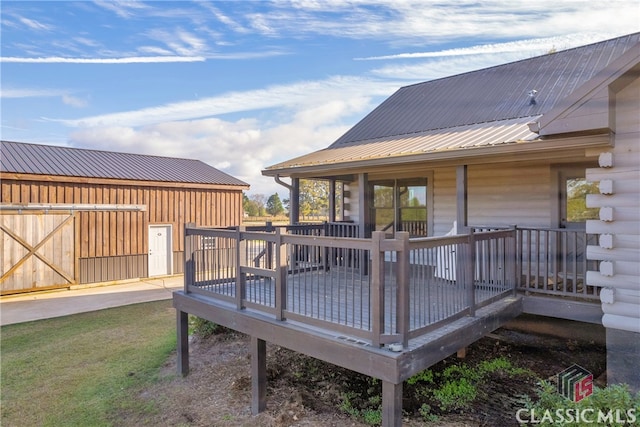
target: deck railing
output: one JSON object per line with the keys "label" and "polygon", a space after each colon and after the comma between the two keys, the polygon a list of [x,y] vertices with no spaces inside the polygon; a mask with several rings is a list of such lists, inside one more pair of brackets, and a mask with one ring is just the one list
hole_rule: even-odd
{"label": "deck railing", "polygon": [[597,244],[596,236],[587,234],[582,230],[517,228],[518,254],[517,261],[520,274],[520,290],[532,294],[561,296],[595,300],[599,298],[597,286],[587,286],[585,282],[587,270],[598,270],[597,261],[589,261],[586,257],[586,248],[588,244]]}
{"label": "deck railing", "polygon": [[[329,329],[343,336],[376,346],[398,342],[406,346],[410,339],[430,331],[443,323],[474,312],[478,307],[515,292],[516,278],[514,260],[516,233],[515,229],[435,238],[409,239],[409,233],[401,232],[393,239],[385,239],[383,232],[376,232],[371,239],[323,236],[326,229],[315,226],[273,227],[265,231],[196,228],[187,226],[185,230],[185,291],[201,294],[234,305],[237,309],[258,311],[276,318]],[[345,233],[353,232],[354,224],[342,224],[340,230]]]}

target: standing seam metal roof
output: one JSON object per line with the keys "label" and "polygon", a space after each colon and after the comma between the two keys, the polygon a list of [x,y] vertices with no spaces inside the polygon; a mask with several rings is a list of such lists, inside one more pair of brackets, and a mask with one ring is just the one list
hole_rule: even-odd
{"label": "standing seam metal roof", "polygon": [[190,183],[217,185],[248,186],[248,184],[198,160],[102,151],[46,145],[0,141],[0,171],[7,173],[15,173],[95,178]]}

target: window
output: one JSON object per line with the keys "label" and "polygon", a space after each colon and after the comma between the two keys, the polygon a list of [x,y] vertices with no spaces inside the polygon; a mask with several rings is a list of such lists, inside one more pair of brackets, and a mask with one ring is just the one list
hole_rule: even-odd
{"label": "window", "polygon": [[570,178],[565,180],[566,186],[566,214],[565,221],[572,223],[583,222],[592,219],[598,219],[599,211],[597,208],[588,208],[586,204],[586,199],[588,194],[599,194],[598,183],[589,182],[584,178]]}
{"label": "window", "polygon": [[373,231],[383,231],[391,236],[396,231],[408,231],[412,237],[427,236],[428,232],[427,189],[427,179],[412,179],[410,180],[396,180],[371,182],[372,205],[371,218]]}

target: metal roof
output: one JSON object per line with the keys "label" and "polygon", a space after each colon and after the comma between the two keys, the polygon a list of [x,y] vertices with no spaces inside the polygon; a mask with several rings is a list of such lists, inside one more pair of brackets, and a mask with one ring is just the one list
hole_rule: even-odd
{"label": "metal roof", "polygon": [[4,173],[13,173],[111,179],[190,183],[216,185],[227,185],[248,187],[248,184],[199,160],[185,159],[114,152],[5,141],[0,141],[0,171]]}
{"label": "metal roof", "polygon": [[367,160],[393,160],[400,161],[404,157],[457,150],[502,145],[515,142],[522,142],[535,140],[538,135],[530,131],[527,125],[536,116],[495,122],[461,126],[445,129],[395,136],[376,138],[364,141],[358,141],[350,144],[334,145],[322,150],[299,157],[270,167],[270,169],[289,169],[314,166],[325,164],[343,164]]}
{"label": "metal roof", "polygon": [[[458,75],[403,87],[387,99],[326,149],[268,167],[262,173],[274,176],[281,171],[313,165],[325,164],[329,169],[330,165],[353,161],[397,157],[420,153],[448,150],[461,150],[480,146],[497,145],[523,140],[533,140],[537,135],[530,132],[527,123],[538,119],[628,50],[640,43],[640,32],[615,39]],[[536,91],[534,103],[529,95],[532,89]]]}

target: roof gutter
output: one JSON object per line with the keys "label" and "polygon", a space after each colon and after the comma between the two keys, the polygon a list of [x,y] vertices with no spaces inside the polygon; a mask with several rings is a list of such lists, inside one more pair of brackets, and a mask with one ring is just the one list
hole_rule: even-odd
{"label": "roof gutter", "polygon": [[283,186],[289,190],[290,191],[294,190],[293,189],[293,186],[282,181],[279,174],[277,174],[274,176],[274,180],[279,184]]}

